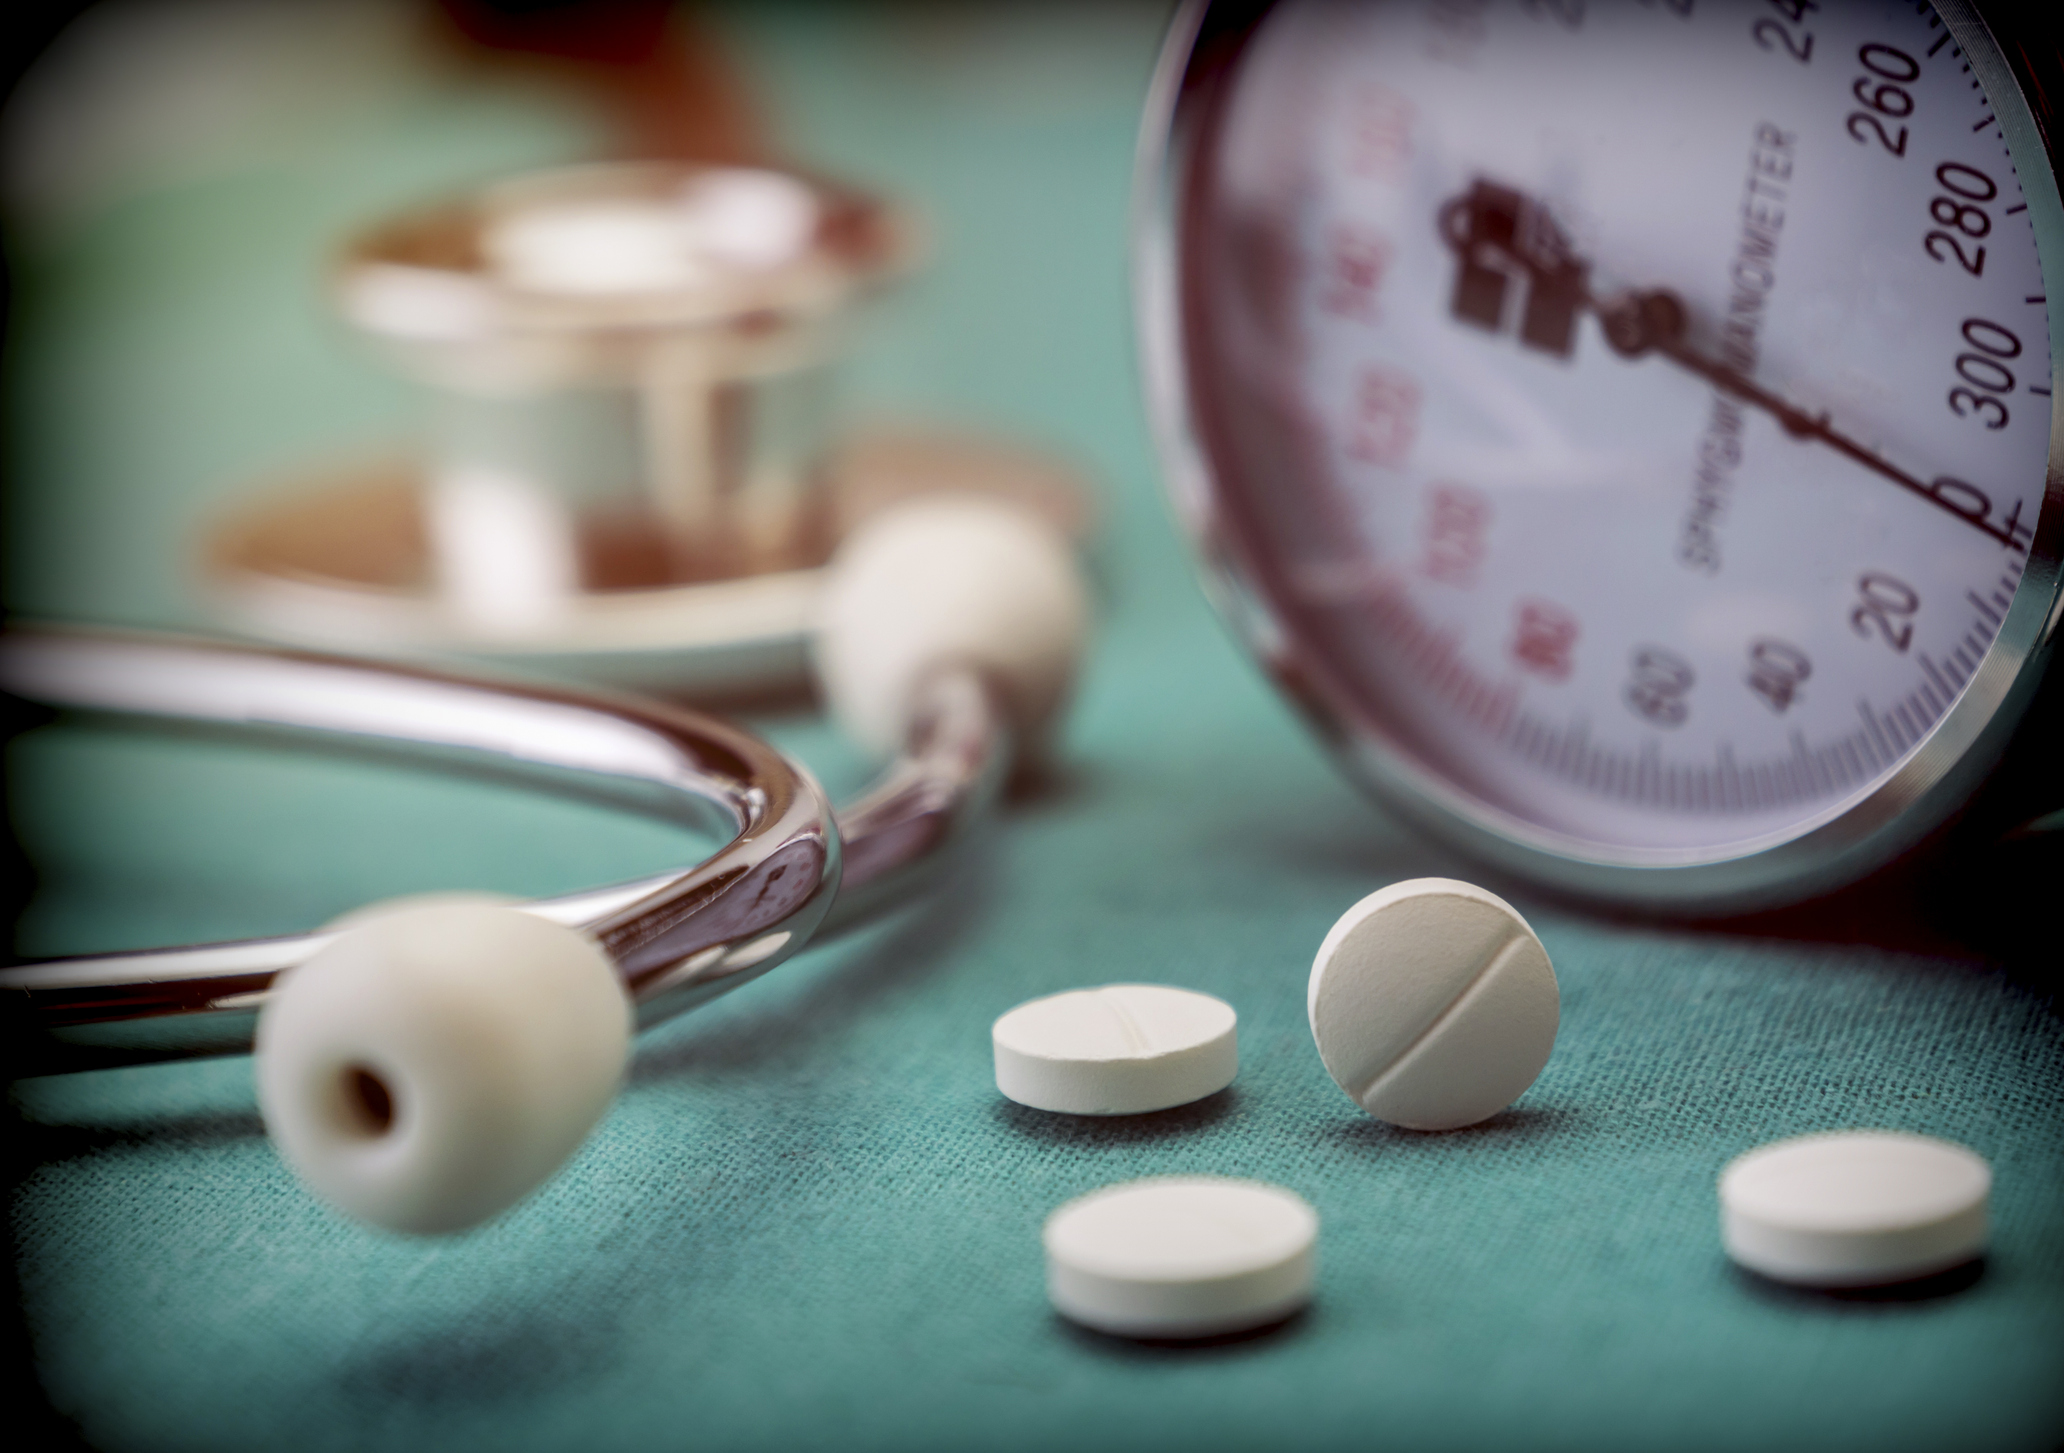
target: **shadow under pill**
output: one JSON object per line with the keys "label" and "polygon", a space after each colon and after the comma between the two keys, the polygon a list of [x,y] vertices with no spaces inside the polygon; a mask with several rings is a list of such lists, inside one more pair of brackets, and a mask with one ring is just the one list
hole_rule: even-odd
{"label": "shadow under pill", "polygon": [[1425,1131],[1403,1128],[1359,1114],[1320,1127],[1324,1139],[1387,1148],[1429,1148],[1445,1145],[1476,1145],[1524,1142],[1577,1130],[1588,1117],[1572,1108],[1514,1106],[1475,1124],[1449,1130]]}
{"label": "shadow under pill", "polygon": [[1067,1340],[1091,1353],[1131,1361],[1167,1361],[1239,1354],[1293,1341],[1312,1325],[1315,1313],[1307,1305],[1280,1319],[1245,1330],[1195,1338],[1130,1337],[1098,1331],[1078,1324],[1056,1312],[1051,1319]]}
{"label": "shadow under pill", "polygon": [[1985,1275],[1989,1259],[1981,1257],[1927,1276],[1885,1285],[1839,1288],[1815,1288],[1795,1285],[1770,1278],[1729,1261],[1726,1266],[1737,1282],[1766,1303],[1808,1310],[1815,1309],[1838,1312],[1928,1304],[1959,1295],[1977,1284]]}
{"label": "shadow under pill", "polygon": [[993,1116],[1005,1129],[1055,1146],[1132,1146],[1202,1130],[1230,1116],[1238,1106],[1238,1089],[1229,1087],[1199,1100],[1161,1111],[1111,1116],[1069,1114],[1035,1109],[1001,1098],[992,1107]]}

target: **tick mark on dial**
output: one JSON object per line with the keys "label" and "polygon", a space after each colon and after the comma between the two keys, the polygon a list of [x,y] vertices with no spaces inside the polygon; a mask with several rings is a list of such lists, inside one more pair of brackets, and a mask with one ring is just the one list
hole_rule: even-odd
{"label": "tick mark on dial", "polygon": [[1946,710],[1955,699],[1956,692],[1939,667],[1926,653],[1917,653],[1916,658],[1928,678],[1923,684],[1924,691],[1931,685],[1940,696],[1942,710]]}

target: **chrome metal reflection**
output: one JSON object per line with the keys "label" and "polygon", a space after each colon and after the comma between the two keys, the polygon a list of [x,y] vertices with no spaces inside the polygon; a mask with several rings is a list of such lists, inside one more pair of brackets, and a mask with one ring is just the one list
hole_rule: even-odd
{"label": "chrome metal reflection", "polygon": [[[840,890],[843,841],[846,886],[834,926],[849,924],[920,886],[943,848],[980,814],[998,786],[1010,743],[988,687],[971,672],[945,672],[929,681],[906,749],[869,792],[838,818],[809,774],[750,733],[681,708],[524,685],[479,682],[432,672],[184,640],[35,629],[0,642],[0,687],[52,707],[212,722],[249,730],[285,729],[383,741],[412,755],[481,754],[524,772],[581,773],[597,799],[705,827],[713,813],[732,836],[718,852],[689,868],[524,905],[527,910],[594,935],[614,959],[643,1026],[696,1006],[764,973],[804,946],[825,921]],[[26,1074],[247,1050],[271,980],[321,950],[335,935],[315,933],[20,964],[0,971],[0,1023],[11,1073]]]}

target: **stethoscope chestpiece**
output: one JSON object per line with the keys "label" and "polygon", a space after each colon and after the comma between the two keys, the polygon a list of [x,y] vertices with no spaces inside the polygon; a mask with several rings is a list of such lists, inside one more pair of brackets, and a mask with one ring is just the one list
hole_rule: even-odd
{"label": "stethoscope chestpiece", "polygon": [[288,644],[393,658],[469,657],[547,677],[701,698],[802,685],[829,555],[867,518],[911,495],[975,492],[1024,506],[1079,539],[1091,516],[1077,471],[1041,452],[989,438],[910,428],[835,429],[837,373],[870,301],[918,262],[922,231],[908,210],[816,178],[778,170],[641,163],[586,166],[526,176],[372,225],[344,248],[331,290],[341,316],[381,359],[420,388],[428,426],[424,444],[391,457],[339,462],[281,480],[218,520],[209,535],[205,579],[217,615],[244,633]]}
{"label": "stethoscope chestpiece", "polygon": [[425,469],[424,521],[438,583],[456,611],[483,629],[518,633],[538,628],[562,598],[579,590],[732,578],[820,564],[829,546],[821,477],[830,438],[832,374],[859,302],[914,263],[919,247],[913,218],[889,204],[787,171],[630,162],[529,175],[374,226],[347,246],[333,288],[341,315],[401,372],[431,390],[436,423]]}

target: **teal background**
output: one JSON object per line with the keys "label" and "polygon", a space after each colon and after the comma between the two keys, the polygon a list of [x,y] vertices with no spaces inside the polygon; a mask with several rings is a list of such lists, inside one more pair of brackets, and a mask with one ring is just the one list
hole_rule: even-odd
{"label": "teal background", "polygon": [[[1565,997],[1555,1058],[1515,1108],[1468,1132],[1413,1136],[1365,1119],[1324,1076],[1303,1019],[1309,956],[1341,910],[1396,878],[1470,872],[1349,792],[1209,615],[1164,515],[1132,371],[1124,252],[1130,147],[1161,18],[1152,6],[953,8],[730,7],[717,23],[798,156],[920,200],[938,229],[938,263],[884,318],[853,374],[855,414],[953,421],[1032,439],[1074,456],[1103,486],[1103,620],[1053,782],[1015,802],[935,902],[645,1037],[621,1102],[561,1177],[499,1221],[451,1240],[400,1240],[344,1222],[300,1191],[264,1141],[244,1060],[16,1082],[12,1243],[34,1379],[64,1424],[104,1448],[1000,1448],[2053,1448],[2064,1434],[2064,1061],[2049,939],[1991,957],[1928,926],[1897,893],[1833,914],[1704,927],[1644,927],[1518,897],[1553,957]],[[367,93],[16,241],[20,305],[11,342],[10,598],[36,615],[204,625],[186,574],[199,523],[253,480],[405,431],[411,403],[325,320],[315,279],[334,234],[369,212],[478,176],[582,154],[594,128],[545,93],[406,70]],[[27,953],[292,929],[386,893],[461,885],[543,893],[649,869],[698,850],[656,826],[461,780],[136,732],[62,726],[13,744],[9,808],[43,878],[18,931]],[[1987,1155],[1996,1171],[1994,1254],[1975,1285],[1927,1300],[1846,1300],[1781,1292],[1733,1274],[1717,1248],[1713,1179],[1729,1157],[1774,1137],[1850,1125],[1942,1134]],[[1258,1176],[1304,1194],[1323,1218],[1319,1296],[1310,1312],[1271,1334],[1192,1348],[1127,1343],[1073,1330],[1046,1309],[1036,1234],[1054,1205],[1109,1181],[1167,1171]],[[1241,1013],[1242,1073],[1233,1088],[1193,1107],[1108,1123],[1042,1115],[1002,1102],[991,1083],[987,1025],[1026,997],[1116,978],[1174,982],[1225,996]],[[766,711],[755,722],[848,788],[860,765],[810,716]]]}

